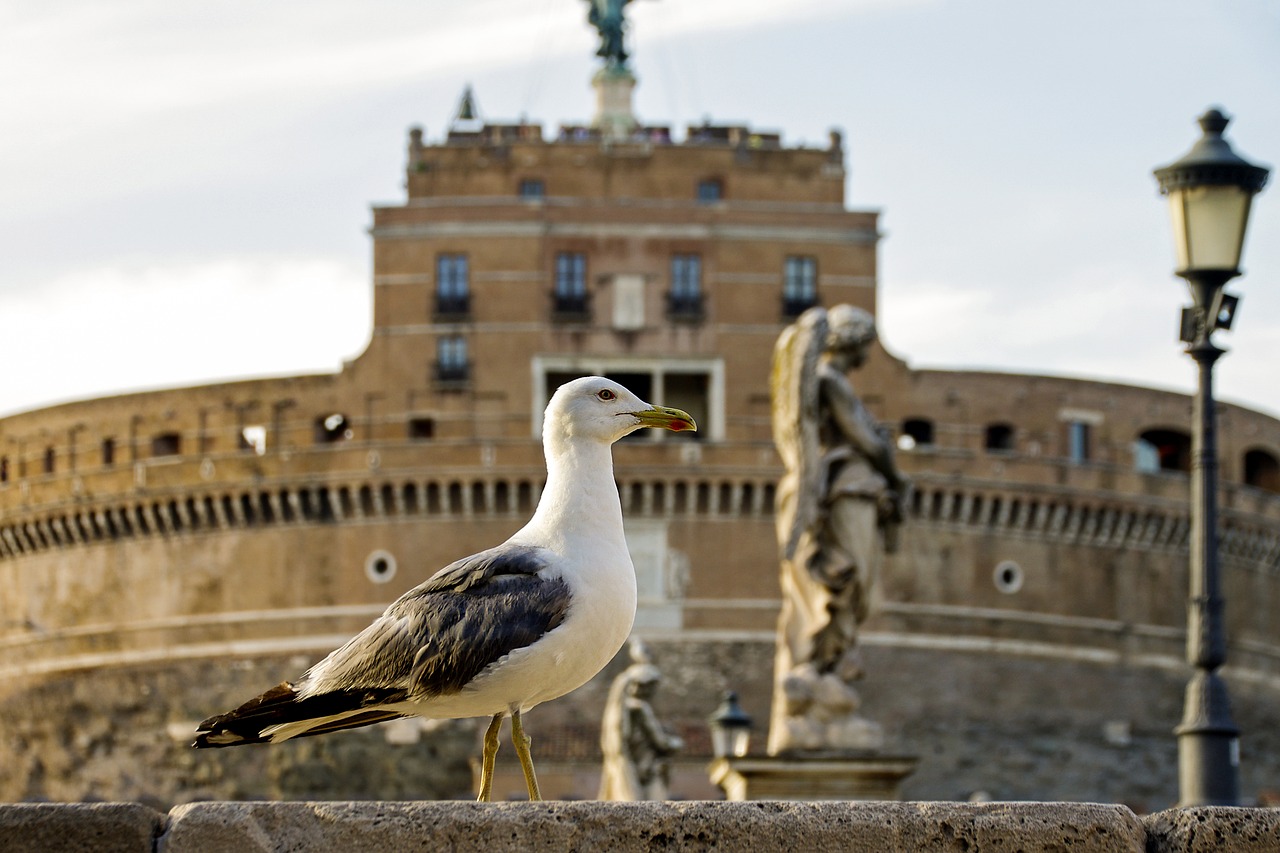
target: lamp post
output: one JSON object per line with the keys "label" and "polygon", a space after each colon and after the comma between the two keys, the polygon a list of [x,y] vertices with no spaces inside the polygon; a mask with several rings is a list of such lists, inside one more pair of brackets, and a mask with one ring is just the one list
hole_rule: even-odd
{"label": "lamp post", "polygon": [[1190,500],[1192,521],[1187,626],[1187,661],[1195,669],[1186,688],[1183,720],[1175,730],[1179,746],[1180,806],[1239,804],[1239,731],[1232,717],[1226,685],[1217,673],[1227,654],[1217,546],[1217,462],[1212,378],[1214,363],[1226,351],[1215,346],[1211,338],[1216,328],[1230,329],[1239,299],[1223,290],[1227,282],[1240,274],[1239,265],[1252,198],[1264,185],[1269,171],[1238,156],[1222,136],[1229,119],[1215,107],[1198,119],[1204,135],[1183,158],[1154,171],[1161,193],[1169,199],[1178,267],[1174,272],[1189,283],[1193,304],[1182,311],[1181,338],[1198,369],[1198,385],[1194,400],[1193,453]]}
{"label": "lamp post", "polygon": [[747,754],[752,719],[739,705],[737,692],[726,691],[720,705],[709,719],[714,757],[718,759],[739,758]]}

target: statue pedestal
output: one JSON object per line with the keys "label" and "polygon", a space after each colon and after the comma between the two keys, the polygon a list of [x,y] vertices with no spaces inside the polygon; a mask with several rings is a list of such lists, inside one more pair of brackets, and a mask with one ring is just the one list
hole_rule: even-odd
{"label": "statue pedestal", "polygon": [[716,759],[709,767],[711,781],[725,791],[728,800],[787,800],[791,801],[852,800],[870,801],[901,800],[901,781],[913,772],[919,759],[912,756],[894,756],[870,753],[859,755],[818,754],[814,755],[795,754],[779,756]]}
{"label": "statue pedestal", "polygon": [[629,138],[639,125],[632,109],[632,96],[636,83],[636,77],[625,67],[607,67],[599,71],[593,76],[592,83],[597,95],[597,112],[592,125],[599,129],[605,138],[611,140],[623,140]]}

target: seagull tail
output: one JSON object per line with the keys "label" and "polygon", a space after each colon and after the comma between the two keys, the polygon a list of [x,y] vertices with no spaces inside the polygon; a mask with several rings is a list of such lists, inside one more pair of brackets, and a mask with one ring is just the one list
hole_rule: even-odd
{"label": "seagull tail", "polygon": [[382,689],[334,691],[327,693],[301,697],[291,683],[283,682],[230,712],[212,717],[199,724],[193,748],[213,748],[248,744],[278,742],[294,737],[305,737],[397,719],[408,715],[398,710],[381,706],[404,699],[404,691]]}

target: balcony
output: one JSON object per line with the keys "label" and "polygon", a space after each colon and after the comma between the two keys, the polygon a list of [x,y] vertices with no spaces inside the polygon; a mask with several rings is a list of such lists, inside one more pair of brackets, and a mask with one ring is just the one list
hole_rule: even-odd
{"label": "balcony", "polygon": [[468,362],[457,363],[435,362],[433,369],[433,377],[437,388],[441,390],[459,390],[468,386],[470,382],[470,366]]}
{"label": "balcony", "polygon": [[810,308],[818,304],[816,296],[804,297],[798,297],[784,296],[782,299],[782,313],[784,318],[793,319],[797,317]]}
{"label": "balcony", "polygon": [[674,322],[687,323],[701,323],[705,318],[705,313],[702,294],[677,294],[669,291],[666,295],[668,319]]}
{"label": "balcony", "polygon": [[470,299],[469,294],[457,295],[443,295],[437,294],[435,298],[434,315],[436,320],[442,322],[455,322],[470,319]]}
{"label": "balcony", "polygon": [[588,293],[569,294],[553,293],[552,298],[552,321],[557,322],[588,322],[591,318],[590,299]]}

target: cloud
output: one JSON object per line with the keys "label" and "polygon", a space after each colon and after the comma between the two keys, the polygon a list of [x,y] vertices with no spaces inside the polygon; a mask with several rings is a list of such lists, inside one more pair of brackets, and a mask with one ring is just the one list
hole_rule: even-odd
{"label": "cloud", "polygon": [[334,261],[285,258],[235,258],[200,262],[141,263],[76,270],[35,289],[0,294],[0,313],[9,328],[25,332],[0,336],[0,363],[23,366],[5,371],[0,382],[0,412],[12,413],[61,400],[158,387],[184,385],[251,376],[337,371],[342,360],[360,352],[371,328],[371,300],[365,272]]}
{"label": "cloud", "polygon": [[1055,275],[1040,269],[1019,288],[973,285],[961,289],[940,281],[898,282],[881,293],[880,314],[883,333],[890,351],[904,355],[913,366],[958,369],[1010,370],[1080,376],[1127,383],[1154,384],[1185,391],[1190,386],[1170,336],[1171,318],[1176,317],[1176,299],[1169,294],[1152,295],[1148,280],[1135,278],[1119,269],[1087,267]]}

